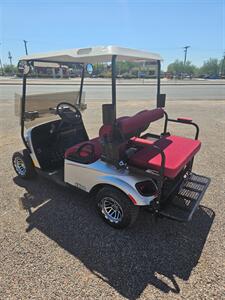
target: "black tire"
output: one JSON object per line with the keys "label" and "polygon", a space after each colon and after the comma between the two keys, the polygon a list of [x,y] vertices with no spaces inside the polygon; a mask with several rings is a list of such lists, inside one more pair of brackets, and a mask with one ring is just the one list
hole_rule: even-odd
{"label": "black tire", "polygon": [[[101,189],[98,193],[96,198],[97,202],[97,209],[99,214],[103,219],[106,223],[115,228],[121,229],[123,228],[130,227],[136,221],[139,211],[139,207],[134,205],[131,201],[124,193],[117,189],[112,187],[106,187]],[[116,207],[117,212],[113,215],[120,215],[119,213],[121,210],[121,217],[116,220],[116,219],[110,217],[108,212],[106,210],[106,206],[108,210],[109,209],[106,204],[107,204],[107,200],[109,204],[111,200],[113,204],[114,202]]]}
{"label": "black tire", "polygon": [[35,177],[36,174],[33,162],[27,149],[25,149],[14,153],[12,157],[12,162],[14,169],[18,176],[24,179],[29,179]]}

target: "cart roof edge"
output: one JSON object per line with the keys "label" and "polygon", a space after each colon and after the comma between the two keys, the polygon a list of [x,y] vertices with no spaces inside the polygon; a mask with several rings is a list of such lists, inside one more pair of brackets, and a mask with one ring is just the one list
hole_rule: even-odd
{"label": "cart roof edge", "polygon": [[94,63],[107,62],[111,61],[112,56],[116,56],[118,61],[122,61],[124,60],[133,62],[150,61],[154,62],[155,61],[162,61],[162,57],[158,54],[140,50],[116,46],[94,46],[96,47],[78,48],[58,51],[36,54],[29,55],[21,57],[19,61],[40,61],[47,62],[70,63]]}

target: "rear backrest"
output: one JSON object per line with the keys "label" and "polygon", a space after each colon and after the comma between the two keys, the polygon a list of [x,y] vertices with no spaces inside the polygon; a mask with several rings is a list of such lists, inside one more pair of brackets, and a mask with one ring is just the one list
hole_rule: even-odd
{"label": "rear backrest", "polygon": [[144,110],[138,113],[131,117],[122,117],[117,119],[113,125],[109,124],[106,119],[104,125],[100,128],[99,133],[100,140],[102,147],[102,154],[101,158],[105,161],[110,163],[120,168],[120,162],[126,160],[126,150],[128,142],[131,137],[138,137],[144,131],[149,127],[150,123],[155,121],[163,117],[164,113],[163,108],[158,108],[151,110]]}
{"label": "rear backrest", "polygon": [[138,136],[148,128],[151,122],[158,120],[163,117],[164,113],[163,109],[161,108],[155,108],[157,109],[149,110],[144,110],[138,113],[131,117],[122,119],[117,121],[117,126],[120,131],[126,139],[128,139],[135,136]]}
{"label": "rear backrest", "polygon": [[119,118],[116,121],[114,126],[112,125],[103,125],[100,129],[99,134],[100,138],[106,138],[109,140],[116,139],[121,137],[124,139],[122,140],[127,140],[131,138],[131,137],[138,136],[143,132],[149,127],[150,123],[160,119],[164,116],[164,112],[162,108],[155,108],[157,109],[149,110],[144,110],[140,112],[139,112],[133,116],[129,117],[128,116]]}
{"label": "rear backrest", "polygon": [[107,138],[108,140],[112,140],[113,138],[113,134],[115,138],[115,132],[117,128],[116,124],[124,119],[131,118],[127,116],[123,116],[125,117],[121,117],[117,119],[115,125],[107,124],[106,125],[102,125],[102,126],[99,131],[99,137],[102,138]]}

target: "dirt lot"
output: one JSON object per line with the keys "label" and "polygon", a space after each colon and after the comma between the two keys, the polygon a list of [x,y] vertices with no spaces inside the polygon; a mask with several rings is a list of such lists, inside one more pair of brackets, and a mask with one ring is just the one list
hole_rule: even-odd
{"label": "dirt lot", "polygon": [[[41,178],[33,181],[22,181],[16,177],[11,165],[11,157],[13,152],[22,147],[19,135],[18,121],[13,115],[13,103],[9,100],[1,103],[0,126],[0,198],[0,299],[149,299],[225,299],[225,236],[224,227],[225,195],[224,191],[225,179],[225,101],[180,102],[168,101],[167,110],[171,116],[190,116],[199,123],[201,129],[200,136],[203,146],[195,161],[194,171],[210,177],[212,181],[199,209],[194,216],[191,223],[181,224],[164,219],[155,224],[152,217],[146,211],[142,211],[137,222],[133,228],[121,231],[115,230],[104,224],[94,213],[93,201],[86,195],[59,187]],[[100,103],[92,101],[84,115],[91,136],[96,135],[100,119]],[[128,115],[147,106],[147,102],[129,102],[123,101],[120,105],[120,114]],[[19,206],[19,200],[26,192],[32,195],[30,202],[32,207],[30,213]],[[176,129],[179,134],[192,134],[191,130],[185,130],[184,125]],[[151,127],[159,130],[160,123]]]}

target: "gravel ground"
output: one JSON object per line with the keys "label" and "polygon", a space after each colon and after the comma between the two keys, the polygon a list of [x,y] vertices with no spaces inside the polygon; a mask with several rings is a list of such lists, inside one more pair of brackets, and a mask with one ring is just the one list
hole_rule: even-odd
{"label": "gravel ground", "polygon": [[[1,103],[0,130],[0,149],[1,153],[0,186],[0,299],[152,299],[225,299],[225,252],[224,215],[225,207],[224,196],[225,137],[224,133],[225,123],[225,101],[216,101],[168,102],[167,110],[171,116],[191,116],[201,127],[200,137],[203,144],[200,154],[196,157],[194,169],[198,173],[211,177],[212,181],[199,209],[194,216],[191,223],[181,224],[164,219],[155,222],[147,212],[142,211],[134,227],[121,231],[115,230],[106,225],[94,212],[93,202],[87,195],[62,188],[41,178],[30,181],[23,181],[16,177],[11,165],[11,157],[13,152],[22,147],[19,135],[18,120],[13,117],[13,102],[9,99]],[[100,103],[92,101],[84,115],[91,136],[95,136],[100,120],[99,108]],[[147,106],[147,102],[129,102],[123,101],[119,108],[121,114],[130,114]],[[27,193],[31,195],[29,211],[20,208],[19,199]],[[192,134],[181,125],[177,132],[183,134]],[[157,130],[160,124],[152,126]]]}

